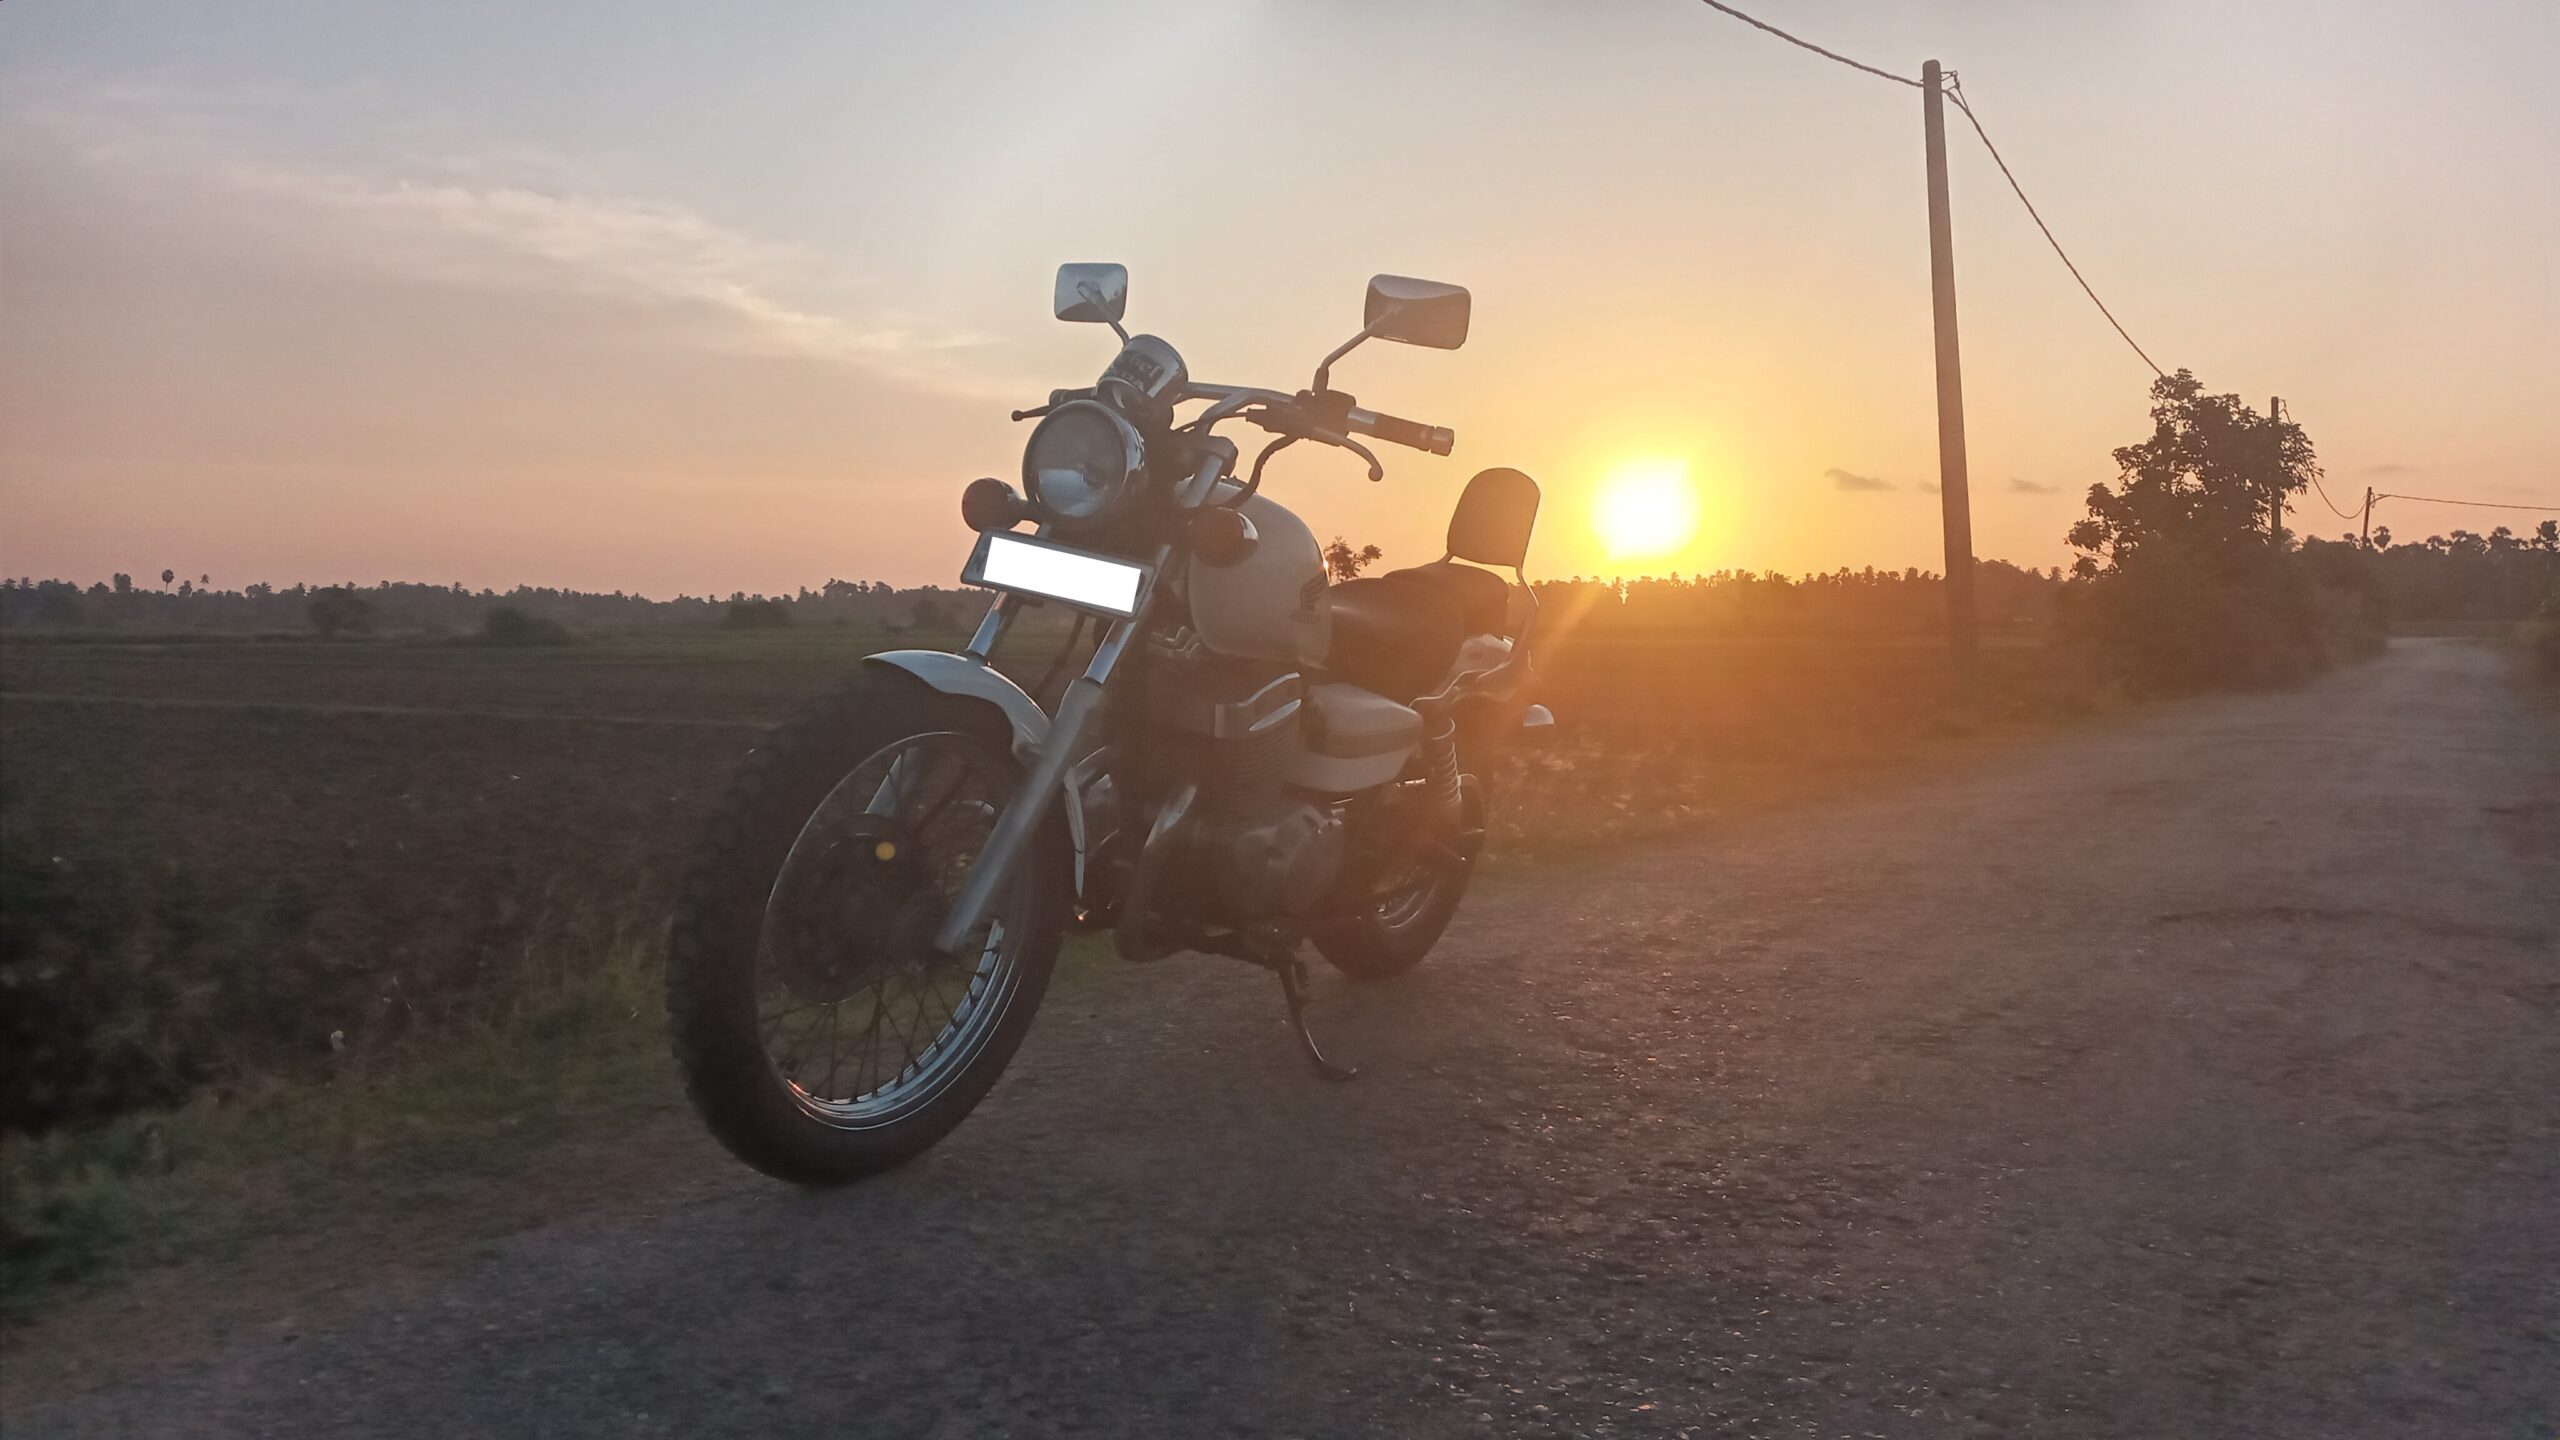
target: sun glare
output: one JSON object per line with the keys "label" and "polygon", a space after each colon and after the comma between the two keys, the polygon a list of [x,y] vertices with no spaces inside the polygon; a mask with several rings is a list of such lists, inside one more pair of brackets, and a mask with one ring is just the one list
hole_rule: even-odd
{"label": "sun glare", "polygon": [[1689,479],[1685,461],[1642,459],[1624,462],[1606,475],[1599,492],[1592,522],[1609,558],[1614,561],[1664,556],[1680,550],[1695,536],[1699,515],[1698,494]]}

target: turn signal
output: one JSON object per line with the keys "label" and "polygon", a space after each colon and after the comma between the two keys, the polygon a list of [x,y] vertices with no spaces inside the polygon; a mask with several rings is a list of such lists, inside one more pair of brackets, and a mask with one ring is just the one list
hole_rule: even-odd
{"label": "turn signal", "polygon": [[973,531],[1009,530],[1027,514],[1027,505],[1011,486],[998,479],[987,477],[972,481],[964,490],[961,507],[964,521]]}
{"label": "turn signal", "polygon": [[1222,568],[1240,563],[1253,554],[1258,542],[1258,534],[1250,519],[1235,509],[1218,506],[1199,510],[1192,515],[1187,526],[1187,538],[1191,554],[1206,565]]}

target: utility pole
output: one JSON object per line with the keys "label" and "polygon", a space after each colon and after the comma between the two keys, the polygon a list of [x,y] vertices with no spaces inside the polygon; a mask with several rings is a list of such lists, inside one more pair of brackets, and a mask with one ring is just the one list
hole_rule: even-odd
{"label": "utility pole", "polygon": [[2374,494],[2372,487],[2366,487],[2360,522],[2360,544],[2365,548],[2370,549],[2370,518],[2374,500]]}
{"label": "utility pole", "polygon": [[1946,594],[1951,658],[1958,675],[1970,677],[1976,656],[1976,615],[1968,481],[1949,209],[1941,66],[1934,58],[1923,64],[1924,131],[1933,305]]}
{"label": "utility pole", "polygon": [[[2270,522],[2271,543],[2281,548],[2283,539],[2284,491],[2280,487],[2275,489]],[[2282,402],[2280,396],[2271,396],[2269,418],[2271,427],[2280,424]],[[2276,449],[2274,457],[2280,463],[2282,453],[2280,435],[2273,438]],[[2273,428],[2269,433],[2274,436]]]}

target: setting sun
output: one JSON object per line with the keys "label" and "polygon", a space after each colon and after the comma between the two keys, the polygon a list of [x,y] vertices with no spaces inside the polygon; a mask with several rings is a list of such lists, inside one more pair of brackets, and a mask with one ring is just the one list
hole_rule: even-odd
{"label": "setting sun", "polygon": [[1668,555],[1681,549],[1694,537],[1698,522],[1698,496],[1688,477],[1687,463],[1678,460],[1642,459],[1620,463],[1602,482],[1593,518],[1594,527],[1610,560],[1640,559]]}

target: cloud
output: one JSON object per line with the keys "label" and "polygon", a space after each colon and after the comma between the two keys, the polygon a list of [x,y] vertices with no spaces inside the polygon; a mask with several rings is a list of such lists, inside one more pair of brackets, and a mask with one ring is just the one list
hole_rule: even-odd
{"label": "cloud", "polygon": [[2396,462],[2382,462],[2361,467],[2360,473],[2371,475],[2392,475],[2416,473],[2418,467]]}
{"label": "cloud", "polygon": [[1941,493],[1941,486],[1935,482],[1924,482],[1919,483],[1916,488],[1924,493],[1934,495]]}
{"label": "cloud", "polygon": [[40,109],[37,117],[80,163],[123,171],[126,182],[189,195],[207,213],[253,214],[277,244],[363,269],[465,288],[599,298],[657,314],[662,332],[692,344],[747,354],[790,356],[858,366],[887,378],[950,393],[1014,393],[965,355],[987,339],[922,316],[866,305],[848,310],[825,303],[833,276],[824,257],[804,246],[751,235],[677,203],[617,191],[565,157],[520,146],[387,146],[370,159],[292,157],[241,122],[270,111],[302,116],[316,130],[332,96],[132,84]]}
{"label": "cloud", "polygon": [[1838,490],[1846,492],[1868,492],[1889,491],[1897,488],[1892,482],[1879,478],[1860,475],[1835,466],[1824,471],[1824,477],[1832,482]]}
{"label": "cloud", "polygon": [[249,191],[340,222],[364,234],[378,263],[452,283],[570,290],[641,302],[696,306],[719,320],[729,342],[749,350],[874,364],[977,344],[976,337],[887,320],[865,324],[794,303],[781,293],[810,259],[800,248],[759,240],[676,205],[492,180],[388,178],[259,164],[228,166],[225,178]]}
{"label": "cloud", "polygon": [[2058,493],[2060,486],[2040,483],[2014,477],[2009,480],[2008,488],[2013,493],[2035,495],[2046,495]]}

